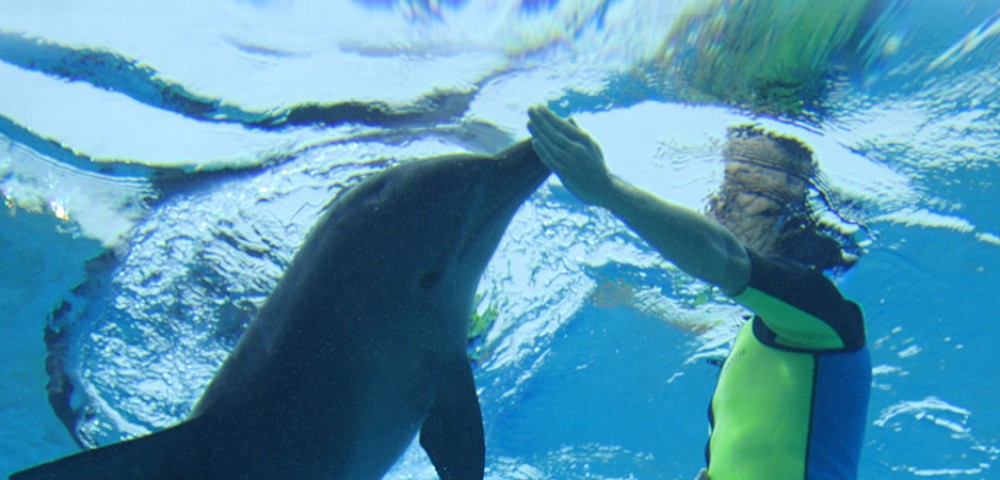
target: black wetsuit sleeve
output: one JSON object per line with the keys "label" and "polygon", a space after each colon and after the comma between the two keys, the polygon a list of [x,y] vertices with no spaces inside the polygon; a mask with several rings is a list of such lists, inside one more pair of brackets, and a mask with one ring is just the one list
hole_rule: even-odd
{"label": "black wetsuit sleeve", "polygon": [[865,330],[862,313],[858,305],[845,299],[837,287],[820,272],[806,269],[796,265],[765,257],[748,250],[751,262],[751,276],[747,289],[733,298],[755,312],[754,333],[763,342],[773,346],[798,350],[856,350],[865,344]]}

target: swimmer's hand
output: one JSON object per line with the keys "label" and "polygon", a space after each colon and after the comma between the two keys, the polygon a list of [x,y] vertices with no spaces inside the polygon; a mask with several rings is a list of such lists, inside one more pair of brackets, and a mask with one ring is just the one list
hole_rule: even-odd
{"label": "swimmer's hand", "polygon": [[545,165],[558,175],[563,184],[584,203],[601,205],[605,204],[605,197],[612,191],[614,180],[606,166],[600,147],[591,137],[573,122],[561,119],[545,106],[530,107],[528,128],[533,137],[532,143],[534,150]]}

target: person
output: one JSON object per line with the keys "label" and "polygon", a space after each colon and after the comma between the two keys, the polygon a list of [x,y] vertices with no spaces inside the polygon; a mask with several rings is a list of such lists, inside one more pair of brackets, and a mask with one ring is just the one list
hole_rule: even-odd
{"label": "person", "polygon": [[574,122],[559,118],[546,107],[531,107],[528,126],[537,155],[581,201],[608,209],[670,262],[693,276],[711,284],[755,314],[741,328],[720,372],[709,408],[711,431],[706,449],[706,466],[697,478],[715,480],[856,479],[871,382],[871,362],[866,343],[864,321],[859,306],[847,300],[821,271],[849,267],[853,262],[833,240],[816,232],[816,226],[804,209],[809,174],[815,173],[809,150],[795,140],[774,136],[752,127],[732,129],[725,150],[726,170],[723,186],[708,207],[712,218],[655,196],[614,176],[607,168],[599,145]]}

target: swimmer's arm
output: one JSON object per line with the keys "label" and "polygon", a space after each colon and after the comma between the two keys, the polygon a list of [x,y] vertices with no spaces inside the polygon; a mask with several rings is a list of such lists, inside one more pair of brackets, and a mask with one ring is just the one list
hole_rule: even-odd
{"label": "swimmer's arm", "polygon": [[727,295],[735,295],[746,289],[750,274],[750,265],[744,245],[726,229],[719,224],[692,210],[670,203],[612,176],[612,186],[596,203],[612,212],[662,255],[684,271],[704,281],[719,286]]}
{"label": "swimmer's arm", "polygon": [[617,216],[664,257],[686,272],[702,280],[720,287],[726,294],[734,295],[743,291],[749,282],[750,262],[743,244],[724,227],[697,212],[661,199],[614,176],[608,171],[597,143],[574,124],[561,119],[545,107],[531,109],[529,128],[533,135],[533,146],[543,162],[559,176],[565,186],[582,201],[604,207]]}

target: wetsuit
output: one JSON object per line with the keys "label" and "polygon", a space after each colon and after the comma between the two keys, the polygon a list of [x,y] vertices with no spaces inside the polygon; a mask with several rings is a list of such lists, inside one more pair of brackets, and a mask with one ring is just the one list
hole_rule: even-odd
{"label": "wetsuit", "polygon": [[712,431],[706,451],[709,477],[713,480],[856,480],[871,383],[871,362],[865,338],[865,329],[861,311],[857,305],[843,298],[838,289],[820,273],[759,256],[750,251],[751,275],[748,287],[734,299],[755,313],[755,317],[741,328],[733,348],[723,365],[710,408]]}

